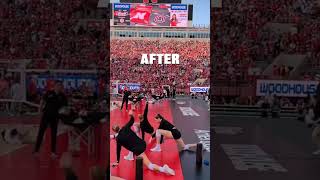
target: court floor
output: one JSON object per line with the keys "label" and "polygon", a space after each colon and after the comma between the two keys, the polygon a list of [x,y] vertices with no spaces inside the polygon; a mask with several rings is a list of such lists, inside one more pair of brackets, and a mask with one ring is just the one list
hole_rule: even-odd
{"label": "court floor", "polygon": [[269,118],[228,116],[215,116],[213,119],[215,126],[211,126],[212,130],[215,129],[215,136],[213,157],[215,161],[214,168],[213,179],[219,179],[260,180],[302,180],[300,179],[314,180],[319,179],[320,175],[319,166],[320,168],[320,157],[311,154],[317,148],[312,144],[311,137],[312,129],[308,128],[304,123],[291,118],[279,118],[275,119]]}
{"label": "court floor", "polygon": [[[210,125],[209,113],[207,105],[205,101],[198,99],[192,99],[187,97],[185,98],[179,98],[175,100],[165,100],[159,103],[149,104],[149,110],[148,117],[149,121],[154,128],[158,128],[158,124],[154,121],[154,117],[158,112],[166,119],[175,125],[180,132],[185,143],[197,143],[202,140],[208,149],[203,151],[203,159],[208,162],[200,168],[196,167],[196,152],[179,152],[175,140],[165,140],[164,144],[162,144],[162,153],[151,152],[150,150],[154,145],[154,143],[147,145],[146,154],[152,162],[160,165],[167,164],[176,171],[176,176],[170,176],[150,171],[144,166],[144,179],[149,180],[153,179],[192,180],[196,179],[203,180],[210,179],[210,151],[206,151],[210,149],[210,137],[208,132]],[[130,180],[135,179],[135,161],[127,161],[122,158],[129,152],[126,150],[122,150],[120,164],[117,168],[111,168],[111,174]],[[115,109],[111,111],[111,126],[116,123],[122,125],[129,121],[128,112],[119,110],[121,109]],[[110,154],[111,162],[116,161],[116,149],[115,142],[111,140],[110,145],[111,149]],[[143,102],[140,108],[134,112],[136,122],[138,122],[137,115],[143,113],[145,103]],[[204,135],[205,133],[207,139],[201,139]],[[150,136],[148,134],[145,139],[148,140]]]}
{"label": "court floor", "polygon": [[[202,180],[210,179],[210,136],[209,129],[210,125],[209,113],[207,103],[200,99],[179,98],[175,101],[171,100],[165,100],[160,103],[150,104],[149,113],[149,119],[153,127],[159,126],[153,121],[153,117],[158,113],[162,114],[165,118],[172,122],[182,133],[182,137],[186,143],[196,143],[200,142],[204,144],[203,158],[206,163],[200,168],[196,168],[196,157],[195,152],[179,152],[175,141],[171,140],[165,140],[161,153],[146,152],[150,159],[159,164],[167,164],[175,170],[176,175],[173,177],[149,171],[144,167],[144,179],[148,180],[157,179],[193,180],[196,179]],[[63,170],[59,166],[59,159],[50,159],[50,129],[48,129],[44,139],[41,151],[38,157],[33,156],[32,153],[34,144],[32,143],[19,146],[8,146],[0,137],[0,169],[1,179],[12,180],[20,179],[41,180],[47,179],[50,180],[64,180]],[[73,157],[73,167],[80,180],[89,180],[89,168],[96,165],[106,167],[110,154],[111,162],[115,159],[115,151],[114,142],[110,141],[110,152],[107,140],[109,136],[109,128],[108,123],[104,123],[99,130],[101,141],[99,145],[98,154],[96,157],[88,156],[86,147],[81,143],[81,149],[78,155]],[[11,117],[7,116],[0,116],[0,129],[4,127],[10,126],[14,127],[18,124],[27,128],[31,128],[33,139],[36,135],[40,117],[36,116]],[[126,161],[122,158],[128,151],[123,150],[121,156],[121,165],[117,168],[111,168],[111,173],[129,180],[134,178],[135,163]],[[57,152],[60,158],[62,153],[68,151],[68,137],[61,124],[58,139]],[[111,125],[118,121],[122,124],[126,123],[128,119],[128,113],[117,109],[111,108]],[[142,112],[144,108],[144,103],[141,108],[136,113]],[[147,146],[149,150],[155,144],[151,144]],[[150,138],[147,135],[146,139]]]}

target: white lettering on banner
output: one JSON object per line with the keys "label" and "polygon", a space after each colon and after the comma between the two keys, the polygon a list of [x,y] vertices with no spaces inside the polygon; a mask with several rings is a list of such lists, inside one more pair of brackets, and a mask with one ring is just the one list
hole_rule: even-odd
{"label": "white lettering on banner", "polygon": [[286,171],[288,170],[283,167],[275,160],[269,155],[266,153],[259,147],[255,145],[239,144],[221,144],[222,147],[228,156],[231,160],[236,170],[247,170],[252,169],[250,168],[256,169],[259,171],[264,171],[273,170],[279,172],[288,172]]}
{"label": "white lettering on banner", "polygon": [[201,116],[196,112],[190,107],[179,107],[179,108],[184,116]]}
{"label": "white lettering on banner", "polygon": [[117,9],[129,9],[130,8],[130,4],[114,4],[114,8]]}
{"label": "white lettering on banner", "polygon": [[201,130],[195,129],[195,131],[194,129],[195,133],[199,139],[200,140],[199,144],[200,143],[202,144],[204,149],[209,152],[210,152],[210,131],[208,130]]}
{"label": "white lettering on banner", "polygon": [[208,92],[208,91],[210,87],[190,87],[190,92],[196,93],[200,93],[203,92],[201,93],[207,92]]}
{"label": "white lettering on banner", "polygon": [[264,96],[274,94],[278,96],[295,97],[306,97],[308,94],[313,95],[316,93],[316,90],[318,83],[317,81],[301,81],[281,80],[257,80],[256,93],[257,96]]}
{"label": "white lettering on banner", "polygon": [[154,61],[158,61],[158,64],[179,64],[179,54],[147,54],[142,54],[142,55],[141,59],[140,64],[153,64]]}
{"label": "white lettering on banner", "polygon": [[143,20],[146,14],[146,13],[137,12],[135,16],[131,17],[131,19],[142,19]]}

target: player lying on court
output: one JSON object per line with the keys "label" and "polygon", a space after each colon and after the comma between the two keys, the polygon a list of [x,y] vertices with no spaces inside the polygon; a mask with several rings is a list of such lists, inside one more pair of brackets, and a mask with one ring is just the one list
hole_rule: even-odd
{"label": "player lying on court", "polygon": [[165,165],[161,167],[151,162],[144,152],[145,152],[146,148],[146,143],[140,138],[137,135],[134,131],[132,131],[131,127],[134,123],[134,119],[132,110],[129,113],[130,117],[130,121],[124,126],[121,128],[117,125],[113,126],[112,129],[116,134],[114,136],[116,140],[117,144],[117,162],[113,163],[112,166],[114,167],[119,165],[120,159],[121,148],[123,147],[132,152],[137,156],[142,158],[143,160],[143,164],[148,167],[149,170],[156,171],[163,173],[165,173],[171,175],[175,175],[175,172],[169,166],[165,164]]}
{"label": "player lying on court", "polygon": [[161,100],[165,98],[165,94],[163,93],[160,95],[151,95],[152,99],[152,103],[160,102]]}
{"label": "player lying on court", "polygon": [[[142,114],[140,114],[138,115],[140,122],[141,123],[134,123],[134,124],[133,128],[135,132],[139,137],[139,132],[141,131],[143,141],[144,139],[145,141],[145,133],[147,133],[151,135],[154,134],[154,129],[150,124],[148,120],[148,101],[146,101],[146,105],[143,116]],[[124,157],[124,159],[129,160],[134,160],[133,155],[133,153],[129,151],[128,155]]]}
{"label": "player lying on court", "polygon": [[181,139],[181,134],[179,130],[173,125],[165,119],[164,119],[162,115],[158,114],[155,116],[155,120],[160,123],[159,127],[158,128],[155,132],[152,137],[156,137],[156,146],[150,150],[156,152],[161,152],[161,147],[160,145],[162,136],[167,139],[174,139],[182,150],[188,150],[191,148],[196,146],[196,144],[185,144],[182,138]]}
{"label": "player lying on court", "polygon": [[[151,125],[148,120],[148,108],[149,104],[147,99],[146,103],[146,107],[145,107],[143,115],[141,114],[138,115],[140,122],[141,123],[134,123],[134,125],[132,126],[135,133],[139,136],[139,132],[141,131],[143,141],[145,138],[145,133],[147,133],[151,135],[154,134],[154,129]],[[131,161],[134,160],[133,154],[130,150],[128,154],[129,155],[124,156],[124,159],[127,160]],[[110,137],[111,139],[115,137],[112,134]],[[119,105],[118,106],[119,108]]]}
{"label": "player lying on court", "polygon": [[132,109],[134,110],[136,106],[136,105],[140,103],[143,98],[144,100],[144,96],[143,93],[137,93],[139,94],[134,94],[130,96],[129,97],[129,101],[133,102],[132,103]]}

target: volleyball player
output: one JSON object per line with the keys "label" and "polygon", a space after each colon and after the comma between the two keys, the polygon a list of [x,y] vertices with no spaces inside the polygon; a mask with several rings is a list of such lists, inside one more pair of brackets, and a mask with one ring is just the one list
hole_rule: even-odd
{"label": "volleyball player", "polygon": [[161,148],[160,144],[162,135],[165,138],[169,139],[173,139],[178,143],[179,147],[183,149],[184,150],[188,150],[192,147],[194,147],[197,145],[195,144],[185,144],[182,138],[181,139],[181,134],[179,130],[173,125],[165,119],[164,119],[162,115],[158,114],[157,114],[155,118],[156,121],[160,123],[159,127],[152,136],[157,138],[156,139],[157,142],[155,147],[150,150],[156,152],[161,152]]}
{"label": "volleyball player", "polygon": [[135,154],[135,155],[143,158],[143,164],[148,167],[149,170],[156,171],[167,174],[171,175],[175,175],[175,173],[169,166],[165,164],[165,165],[161,167],[151,162],[144,152],[145,152],[146,148],[146,144],[142,139],[137,136],[135,132],[131,130],[131,127],[134,123],[134,119],[132,111],[131,110],[129,114],[130,116],[130,120],[126,125],[121,128],[117,125],[113,126],[112,129],[116,134],[114,136],[117,142],[117,162],[113,163],[112,166],[114,167],[119,165],[120,159],[121,148],[124,147]]}
{"label": "volleyball player", "polygon": [[154,133],[154,129],[151,125],[148,120],[148,105],[149,105],[148,101],[146,101],[146,105],[143,115],[141,114],[138,115],[140,122],[140,123],[134,125],[138,127],[137,128],[141,130],[142,136],[143,141],[145,138],[145,133],[152,134]]}
{"label": "volleyball player", "polygon": [[143,93],[139,93],[138,95],[135,94],[131,96],[130,95],[128,99],[131,101],[132,101],[132,109],[135,110],[135,106],[141,102],[141,101],[144,97]]}
{"label": "volleyball player", "polygon": [[161,100],[161,99],[165,98],[165,94],[163,93],[160,95],[151,95],[151,96],[153,99],[153,103],[154,103]]}

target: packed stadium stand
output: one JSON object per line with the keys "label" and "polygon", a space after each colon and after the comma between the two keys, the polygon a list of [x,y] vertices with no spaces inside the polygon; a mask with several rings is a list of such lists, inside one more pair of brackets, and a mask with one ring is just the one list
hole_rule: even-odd
{"label": "packed stadium stand", "polygon": [[[2,0],[0,4],[0,114],[0,129],[2,136],[0,144],[0,164],[12,164],[11,168],[4,168],[1,172],[1,178],[8,179],[18,179],[22,178],[31,179],[65,179],[64,174],[60,169],[59,162],[52,166],[48,161],[42,161],[43,166],[37,166],[31,162],[38,160],[32,158],[33,145],[38,129],[40,119],[39,102],[44,92],[52,88],[55,80],[62,80],[68,99],[76,101],[81,105],[83,99],[94,96],[96,103],[101,101],[101,96],[106,93],[105,79],[107,78],[105,71],[108,62],[106,57],[108,53],[106,46],[107,33],[109,29],[107,18],[108,12],[105,8],[97,8],[98,0],[90,0],[86,1],[78,0]],[[22,145],[12,146],[4,141],[4,133],[11,128],[19,131],[21,127],[31,132],[30,141]],[[81,156],[81,166],[85,168],[77,173],[78,177],[89,179],[89,168],[94,165],[105,165],[106,157],[99,157],[100,163],[90,157]],[[58,153],[62,152],[69,148],[63,144],[59,143]],[[46,173],[45,177],[41,175],[44,169],[54,173]],[[59,129],[58,141],[64,141]],[[106,146],[102,145],[100,149],[106,155]],[[77,105],[74,101],[68,105]],[[27,171],[20,167],[28,167]],[[66,131],[62,130],[64,135]]]}
{"label": "packed stadium stand", "polygon": [[316,1],[269,1],[266,3],[261,1],[247,0],[243,1],[237,0],[224,0],[222,8],[213,8],[211,11],[211,22],[213,26],[212,50],[213,69],[212,69],[215,85],[214,95],[237,96],[246,97],[251,96],[255,96],[256,89],[256,79],[308,80],[312,80],[319,71],[320,41],[319,31],[320,27],[319,20],[319,16],[320,4]]}
{"label": "packed stadium stand", "polygon": [[[209,42],[202,41],[188,41],[166,40],[151,40],[147,39],[135,40],[127,40],[113,39],[111,42],[111,80],[119,80],[122,82],[140,82],[143,78],[143,83],[151,85],[152,83],[156,87],[161,88],[161,85],[171,85],[174,81],[176,84],[179,89],[188,88],[190,84],[195,82],[199,78],[208,77],[210,72],[209,69]],[[144,73],[145,69],[140,64],[141,53],[155,53],[153,52],[168,53],[176,53],[180,54],[180,66],[168,66],[164,65],[159,67],[158,65],[148,67],[149,69],[148,73]],[[121,49],[127,49],[132,51],[121,51]],[[179,72],[179,74],[174,74],[170,72]],[[206,84],[208,84],[209,80],[206,80]],[[160,82],[162,83],[159,87]]]}
{"label": "packed stadium stand", "polygon": [[64,1],[60,0],[54,1],[30,0],[12,1],[10,0],[0,1],[0,42],[1,46],[0,51],[0,78],[1,84],[0,93],[1,98],[10,98],[10,86],[16,81],[21,81],[21,69],[30,74],[43,74],[41,75],[56,74],[56,70],[63,74],[78,74],[80,70],[87,70],[89,74],[93,74],[96,69],[103,67],[107,65],[105,60],[108,52],[104,40],[106,39],[108,23],[106,20],[107,14],[107,10],[97,8],[98,0],[82,1],[78,0]]}
{"label": "packed stadium stand", "polygon": [[[143,29],[135,27],[111,27],[111,61],[110,66],[111,76],[111,80],[116,80],[128,83],[141,82],[143,87],[149,89],[147,88],[161,89],[163,84],[171,86],[174,84],[180,92],[187,93],[191,84],[207,86],[211,80],[208,79],[210,72],[209,62],[210,56],[209,28],[194,28],[196,27],[179,29],[171,28],[151,28]],[[176,66],[156,65],[152,66],[148,66],[149,70],[148,73],[142,73],[145,71],[143,65],[140,64],[141,54],[144,53],[173,53],[180,54],[180,65]],[[170,72],[179,72],[177,75]],[[129,51],[123,51],[123,49],[127,49]]]}

